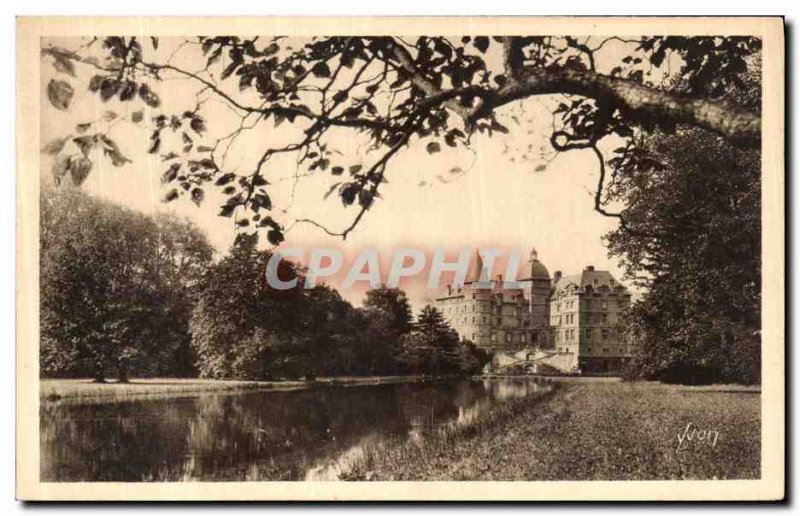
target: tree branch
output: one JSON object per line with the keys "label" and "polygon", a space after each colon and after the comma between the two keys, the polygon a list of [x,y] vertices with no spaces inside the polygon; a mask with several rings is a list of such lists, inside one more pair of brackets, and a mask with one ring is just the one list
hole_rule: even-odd
{"label": "tree branch", "polygon": [[491,107],[495,108],[528,96],[559,93],[574,94],[605,101],[623,112],[635,121],[662,121],[674,124],[686,124],[706,129],[719,134],[735,144],[750,147],[760,146],[761,120],[759,116],[729,102],[712,100],[659,90],[630,80],[601,74],[592,71],[573,68],[545,69],[527,67],[523,70],[518,80],[514,80],[498,91]]}

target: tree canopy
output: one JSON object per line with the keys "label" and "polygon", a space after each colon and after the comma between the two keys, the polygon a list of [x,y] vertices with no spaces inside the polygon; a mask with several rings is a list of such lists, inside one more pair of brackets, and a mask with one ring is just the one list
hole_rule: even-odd
{"label": "tree canopy", "polygon": [[[235,218],[237,226],[264,228],[271,243],[280,244],[287,226],[270,194],[269,165],[278,154],[292,154],[307,173],[328,173],[339,178],[328,194],[337,193],[345,206],[357,206],[350,225],[331,229],[324,220],[297,219],[344,238],[353,230],[378,197],[393,155],[414,144],[434,154],[446,146],[469,146],[474,134],[508,133],[511,127],[497,115],[504,106],[532,96],[548,96],[552,102],[553,120],[549,138],[554,150],[591,149],[597,154],[600,172],[594,206],[602,214],[620,217],[607,209],[604,188],[606,160],[600,142],[611,141],[616,147],[614,159],[624,159],[635,146],[637,136],[657,129],[671,133],[678,126],[692,126],[719,135],[735,146],[757,149],[760,141],[760,94],[744,99],[738,94],[760,53],[761,41],[752,37],[704,37],[644,36],[635,38],[552,36],[374,37],[346,36],[309,38],[220,36],[192,38],[181,42],[178,49],[193,54],[200,70],[186,67],[159,53],[160,39],[114,36],[87,40],[78,50],[49,46],[42,53],[61,75],[92,74],[89,89],[102,103],[113,99],[142,106],[127,117],[150,128],[150,152],[163,158],[166,201],[184,196],[201,205],[210,185],[226,195],[219,215]],[[68,175],[79,184],[93,168],[92,149],[98,149],[116,166],[129,162],[111,134],[96,131],[92,121],[77,126],[74,133],[49,143],[44,150],[56,156],[53,173],[57,182]],[[267,122],[294,127],[292,142],[255,149],[255,165],[247,170],[235,170],[225,163],[226,147],[243,133]],[[183,78],[199,87],[196,109],[170,113],[160,103],[159,90],[165,80]],[[205,102],[212,97],[235,112],[240,122],[219,138],[208,138],[209,121],[204,116]],[[346,130],[365,135],[369,149],[365,156],[348,156],[336,148],[336,132]],[[75,91],[68,76],[48,83],[48,96],[55,109],[68,110]]]}
{"label": "tree canopy", "polygon": [[194,372],[190,349],[189,319],[194,303],[194,287],[212,258],[212,250],[204,235],[188,221],[170,219],[165,216],[153,218],[95,199],[77,189],[42,190],[40,284],[42,344],[40,358],[42,374],[46,376],[77,376],[90,375],[101,381],[111,372],[124,381],[129,374],[140,375],[191,376]]}
{"label": "tree canopy", "polygon": [[619,164],[611,193],[627,205],[625,223],[607,236],[610,251],[621,258],[628,278],[647,288],[646,296],[634,305],[629,317],[630,328],[640,343],[640,355],[633,363],[631,374],[654,379],[693,383],[728,382],[754,383],[760,380],[761,250],[761,173],[758,153],[750,149],[739,149],[700,130],[682,130],[673,135],[656,135],[639,144],[640,151],[627,162]]}

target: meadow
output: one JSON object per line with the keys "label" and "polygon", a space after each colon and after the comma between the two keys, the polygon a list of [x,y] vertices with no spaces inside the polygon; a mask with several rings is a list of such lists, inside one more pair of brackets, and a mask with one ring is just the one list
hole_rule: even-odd
{"label": "meadow", "polygon": [[645,480],[668,479],[751,479],[760,477],[760,393],[757,389],[735,386],[687,387],[644,382],[624,383],[564,383],[546,396],[517,400],[494,409],[488,416],[469,425],[444,429],[421,442],[396,442],[395,446],[368,449],[346,467],[340,477],[344,480]]}

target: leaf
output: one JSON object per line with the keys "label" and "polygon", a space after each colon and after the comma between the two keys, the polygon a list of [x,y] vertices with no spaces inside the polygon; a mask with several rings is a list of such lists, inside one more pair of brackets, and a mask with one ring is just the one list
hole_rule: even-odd
{"label": "leaf", "polygon": [[221,176],[215,181],[215,184],[219,186],[223,186],[229,183],[234,179],[235,179],[235,174],[231,173],[226,173]]}
{"label": "leaf", "polygon": [[177,174],[181,167],[181,163],[173,163],[170,167],[162,176],[161,180],[162,184],[166,184],[173,181],[177,178]]}
{"label": "leaf", "polygon": [[311,70],[314,76],[322,78],[326,78],[331,76],[331,72],[329,67],[327,63],[323,61],[320,61],[315,64]]}
{"label": "leaf", "polygon": [[220,210],[219,215],[218,213],[219,216],[228,217],[228,218],[232,216],[237,206],[237,205],[233,204],[235,205],[223,205]]}
{"label": "leaf", "polygon": [[70,160],[69,169],[72,180],[76,186],[80,186],[88,176],[93,166],[92,161],[86,157],[82,156],[73,156]]}
{"label": "leaf", "polygon": [[344,172],[344,168],[340,166],[334,166],[331,170],[331,172],[332,174],[337,176],[342,174]]}
{"label": "leaf", "polygon": [[102,118],[104,121],[108,122],[112,121],[118,117],[117,113],[113,111],[108,110],[103,113]]}
{"label": "leaf", "polygon": [[190,127],[199,134],[203,133],[206,129],[205,123],[203,119],[199,117],[193,117],[190,123]]}
{"label": "leaf", "polygon": [[61,54],[57,54],[53,53],[54,58],[53,67],[58,71],[74,77],[76,76],[75,71],[74,65],[70,59]]}
{"label": "leaf", "polygon": [[58,154],[63,149],[68,137],[64,137],[66,138],[56,139],[51,141],[43,147],[41,152],[45,154],[52,155]]}
{"label": "leaf", "polygon": [[179,193],[177,189],[178,188],[172,188],[164,197],[164,202],[170,202],[178,198],[179,197]]}
{"label": "leaf", "polygon": [[91,92],[95,92],[99,91],[103,82],[105,77],[101,75],[94,75],[91,79],[89,85],[89,89]]}
{"label": "leaf", "polygon": [[125,156],[124,156],[116,143],[105,135],[102,135],[103,148],[105,155],[111,159],[113,166],[120,167],[132,161]]}
{"label": "leaf", "polygon": [[534,172],[541,172],[545,170],[546,170],[547,166],[546,164],[540,164],[535,167]]}
{"label": "leaf", "polygon": [[151,36],[152,37],[150,37],[153,48],[157,50],[159,46],[159,39],[160,38]]}
{"label": "leaf", "polygon": [[139,90],[139,95],[142,100],[150,107],[155,108],[159,107],[160,103],[159,97],[153,92],[151,90],[147,84],[142,84]]}
{"label": "leaf", "polygon": [[268,231],[267,236],[269,242],[274,245],[278,245],[285,240],[282,232],[278,228],[274,228]]}
{"label": "leaf", "polygon": [[88,135],[84,136],[73,138],[73,141],[83,154],[83,155],[87,157],[96,143],[95,136]]}
{"label": "leaf", "polygon": [[194,188],[191,192],[192,201],[198,206],[200,206],[200,205],[204,199],[204,191],[200,188]]}
{"label": "leaf", "polygon": [[151,145],[148,151],[151,154],[157,153],[159,149],[161,144],[161,140],[160,137],[155,137],[157,138],[152,139]]}
{"label": "leaf", "polygon": [[323,200],[327,200],[334,191],[338,188],[341,183],[340,182],[336,182],[327,190],[323,197]]}
{"label": "leaf", "polygon": [[347,206],[352,205],[355,200],[357,195],[361,188],[357,183],[349,183],[342,186],[340,190],[340,196],[344,205]]}
{"label": "leaf", "polygon": [[65,112],[69,107],[70,103],[74,94],[74,89],[68,82],[59,80],[51,79],[48,85],[48,97],[51,104],[56,108]]}
{"label": "leaf", "polygon": [[56,186],[59,186],[63,177],[68,173],[71,156],[62,155],[53,163],[52,172],[53,179]]}
{"label": "leaf", "polygon": [[426,149],[429,154],[432,154],[440,152],[441,148],[439,143],[437,142],[430,142],[426,145]]}
{"label": "leaf", "polygon": [[131,121],[135,123],[140,123],[143,119],[143,110],[139,110],[134,112],[131,115]]}
{"label": "leaf", "polygon": [[120,88],[120,82],[114,78],[110,77],[107,77],[102,80],[100,87],[100,96],[102,101],[106,102],[112,98],[116,95]]}
{"label": "leaf", "polygon": [[476,48],[482,53],[485,53],[488,48],[489,44],[489,38],[485,36],[479,36],[474,38],[473,43]]}

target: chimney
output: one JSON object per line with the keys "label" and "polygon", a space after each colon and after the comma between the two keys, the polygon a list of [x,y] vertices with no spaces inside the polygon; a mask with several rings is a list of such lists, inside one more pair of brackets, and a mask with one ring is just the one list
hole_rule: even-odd
{"label": "chimney", "polygon": [[562,271],[558,270],[557,272],[556,270],[553,276],[553,283],[554,285],[560,280],[562,275]]}
{"label": "chimney", "polygon": [[593,265],[590,265],[586,267],[586,271],[593,272],[595,269]]}

